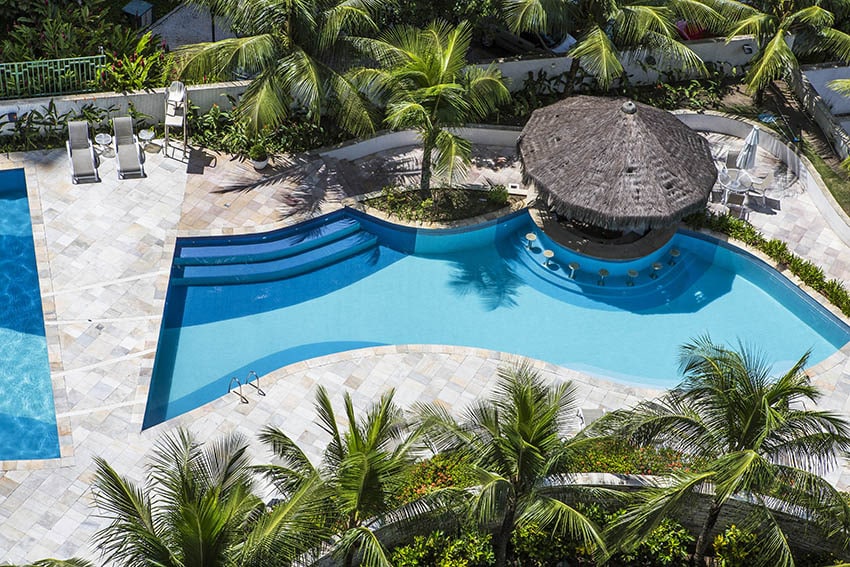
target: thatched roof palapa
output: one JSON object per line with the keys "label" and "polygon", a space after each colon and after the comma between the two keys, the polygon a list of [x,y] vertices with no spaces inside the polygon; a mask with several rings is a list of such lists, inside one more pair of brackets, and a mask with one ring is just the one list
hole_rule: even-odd
{"label": "thatched roof palapa", "polygon": [[585,96],[575,96],[535,111],[523,130],[518,143],[526,183],[532,183],[558,214],[607,229],[621,230],[669,227],[688,215],[704,208],[717,176],[708,141],[668,112],[628,100]]}

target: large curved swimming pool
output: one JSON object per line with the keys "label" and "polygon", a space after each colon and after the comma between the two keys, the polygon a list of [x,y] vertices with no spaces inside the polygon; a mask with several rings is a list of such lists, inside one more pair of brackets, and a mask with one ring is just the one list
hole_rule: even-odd
{"label": "large curved swimming pool", "polygon": [[[145,428],[225,395],[232,377],[246,378],[251,370],[261,375],[297,361],[367,346],[399,344],[441,344],[479,347],[535,358],[603,377],[649,386],[668,387],[678,383],[677,348],[685,341],[707,333],[717,342],[744,342],[758,347],[778,368],[789,365],[810,348],[812,364],[821,361],[850,341],[850,328],[768,266],[752,256],[705,237],[680,231],[665,247],[644,259],[627,262],[603,262],[580,256],[558,246],[537,230],[526,212],[467,229],[432,231],[401,228],[347,209],[273,233],[241,237],[181,239],[177,245],[145,418]],[[542,251],[551,250],[555,255],[548,263]],[[532,244],[525,238],[530,231],[537,236]]]}

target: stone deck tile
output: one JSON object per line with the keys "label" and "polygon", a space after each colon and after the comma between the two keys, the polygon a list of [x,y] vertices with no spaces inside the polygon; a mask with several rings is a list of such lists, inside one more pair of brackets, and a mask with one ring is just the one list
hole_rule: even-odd
{"label": "stone deck tile", "polygon": [[[309,211],[337,208],[345,190],[325,161],[309,160],[281,163],[261,174],[226,156],[193,152],[185,160],[179,151],[168,158],[160,153],[146,153],[147,179],[118,181],[113,157],[101,159],[102,184],[71,185],[64,149],[0,156],[0,167],[25,167],[31,198],[39,259],[49,340],[58,360],[53,367],[59,421],[67,422],[72,455],[58,462],[4,463],[17,468],[0,473],[0,560],[19,564],[46,557],[97,557],[89,542],[103,521],[95,517],[89,487],[94,470],[92,457],[101,456],[134,481],[143,478],[145,458],[158,435],[183,425],[205,440],[235,430],[252,437],[266,424],[274,424],[302,442],[310,457],[317,460],[327,439],[314,421],[313,398],[318,383],[328,388],[335,404],[349,391],[360,410],[391,386],[397,388],[404,403],[439,401],[458,411],[494,387],[497,366],[516,357],[478,349],[433,345],[405,345],[361,350],[295,364],[263,378],[264,399],[248,389],[250,404],[241,404],[235,396],[225,396],[201,408],[143,432],[139,428],[157,336],[175,233],[229,234],[295,222]],[[850,261],[840,260],[849,250],[823,221],[810,198],[793,183],[778,192],[781,207],[754,211],[749,219],[767,235],[783,238],[798,252],[821,264],[829,276],[850,281]],[[579,407],[611,409],[657,394],[655,390],[607,382],[536,360],[534,365],[550,380],[574,380]],[[815,381],[827,392],[823,406],[850,412],[850,364],[846,352],[813,369]],[[498,162],[478,154],[469,177],[509,182],[518,176],[514,154]],[[403,165],[417,159],[415,149],[368,158],[353,169],[368,172],[370,158]],[[829,476],[838,486],[850,486],[850,471],[841,468]],[[251,449],[258,459],[268,458],[262,447]],[[765,166],[778,167],[762,155]]]}

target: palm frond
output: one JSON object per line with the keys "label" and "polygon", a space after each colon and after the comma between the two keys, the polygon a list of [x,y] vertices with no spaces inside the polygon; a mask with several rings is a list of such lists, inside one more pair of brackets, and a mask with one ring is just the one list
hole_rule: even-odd
{"label": "palm frond", "polygon": [[598,526],[578,510],[561,501],[552,498],[538,497],[522,511],[517,520],[518,526],[529,523],[539,525],[555,534],[568,535],[573,539],[592,549],[597,549],[601,553],[605,554],[606,546]]}
{"label": "palm frond", "polygon": [[796,67],[798,63],[796,58],[786,42],[784,31],[779,30],[765,46],[763,50],[752,63],[744,79],[750,92],[765,88],[774,80],[781,77],[787,70]]}
{"label": "palm frond", "polygon": [[457,180],[466,177],[471,159],[471,143],[467,140],[442,129],[437,135],[436,140],[433,165],[433,170],[436,175],[448,180],[449,187],[454,185]]}
{"label": "palm frond", "polygon": [[258,73],[275,65],[280,54],[278,46],[271,35],[252,36],[226,39],[217,42],[186,45],[175,50],[175,57],[180,75],[195,80],[202,80],[207,77],[228,77],[236,68],[250,74]]}
{"label": "palm frond", "polygon": [[710,483],[714,475],[713,472],[682,474],[671,475],[669,486],[646,488],[634,494],[634,501],[626,507],[626,512],[605,528],[605,541],[609,542],[609,551],[626,550],[632,549],[660,524],[663,519],[675,515],[676,511],[693,504],[693,496],[696,491]]}
{"label": "palm frond", "polygon": [[581,66],[599,82],[603,89],[607,89],[613,80],[621,76],[623,72],[623,68],[618,58],[619,52],[614,44],[602,28],[594,26],[581,38],[571,51],[571,57],[581,60]]}
{"label": "palm frond", "polygon": [[390,562],[382,545],[374,532],[365,527],[360,526],[346,531],[339,540],[335,548],[335,555],[339,557],[348,553],[359,552],[361,555],[359,565],[366,567],[393,567]]}

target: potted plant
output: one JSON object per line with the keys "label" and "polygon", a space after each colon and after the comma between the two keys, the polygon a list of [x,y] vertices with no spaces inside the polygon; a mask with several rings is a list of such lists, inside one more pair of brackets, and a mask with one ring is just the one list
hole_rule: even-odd
{"label": "potted plant", "polygon": [[268,155],[264,145],[258,142],[251,146],[248,153],[248,157],[252,160],[253,166],[257,171],[264,169],[268,164]]}

